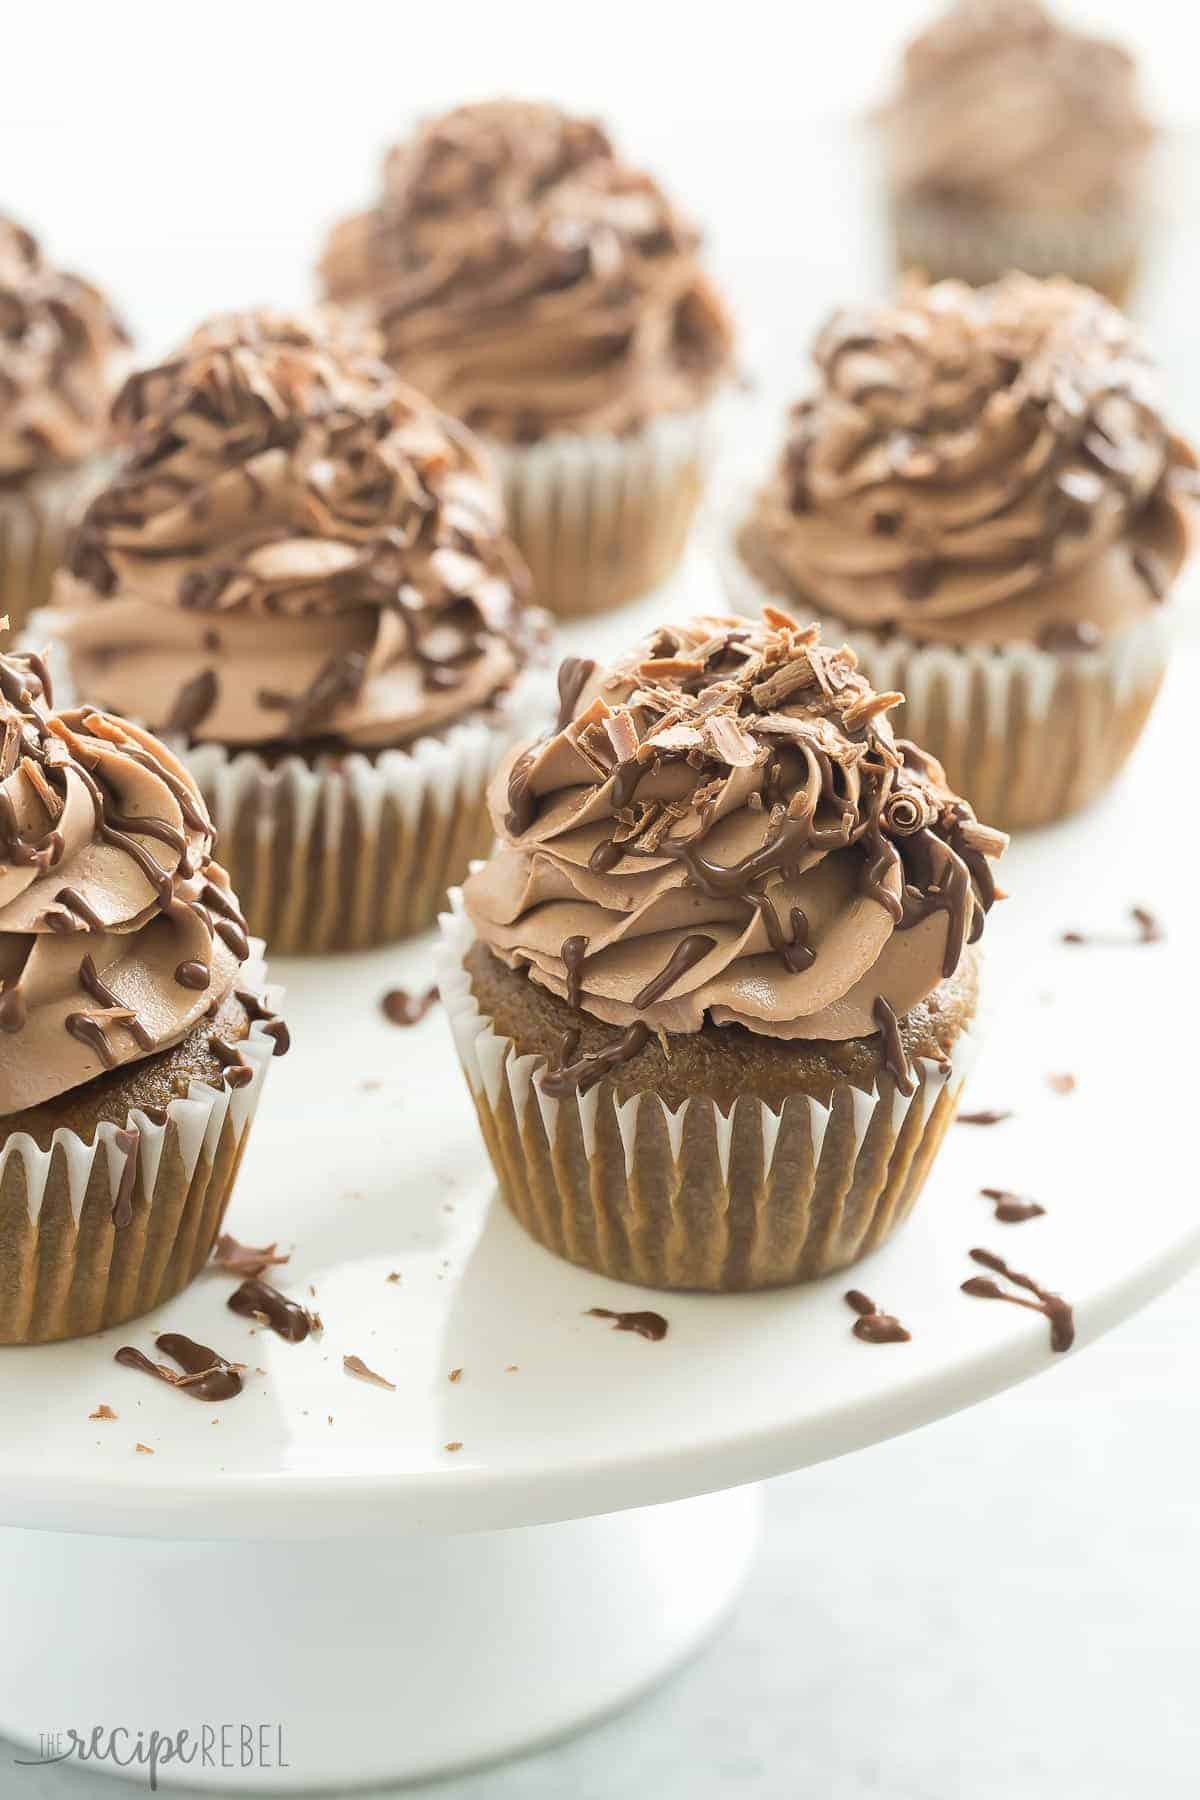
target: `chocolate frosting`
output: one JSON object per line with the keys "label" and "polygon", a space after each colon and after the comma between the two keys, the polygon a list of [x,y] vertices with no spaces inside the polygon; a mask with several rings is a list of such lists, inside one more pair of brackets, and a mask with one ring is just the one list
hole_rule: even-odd
{"label": "chocolate frosting", "polygon": [[0,215],[0,483],[75,464],[100,447],[106,440],[115,361],[129,338],[101,292],[81,278],[56,269],[45,260],[35,237],[13,221]]}
{"label": "chocolate frosting", "polygon": [[54,601],[78,689],[163,728],[232,746],[324,739],[366,748],[407,743],[493,701],[510,685],[523,659],[525,574],[503,530],[499,493],[476,440],[377,362],[372,338],[329,319],[255,313],[209,322],[172,360],[131,377],[117,400],[116,417],[132,438],[125,467],[87,511]]}
{"label": "chocolate frosting", "polygon": [[185,769],[156,740],[121,719],[87,708],[55,712],[45,667],[37,656],[0,655],[0,1119],[176,1044],[231,988],[248,951],[244,924],[223,870],[209,858],[214,832],[199,793]]}
{"label": "chocolate frosting", "polygon": [[899,1019],[953,973],[979,933],[995,893],[989,862],[1006,844],[948,789],[939,764],[892,734],[885,715],[902,697],[872,692],[850,652],[820,645],[817,632],[770,608],[761,623],[713,616],[662,629],[624,661],[589,677],[568,723],[517,755],[495,778],[490,797],[500,848],[465,885],[466,908],[481,939],[504,961],[595,1017],[636,1031],[696,1032],[706,1020],[776,1037],[841,1040],[880,1032],[880,1000]]}
{"label": "chocolate frosting", "polygon": [[1137,197],[1153,135],[1139,102],[1135,61],[1120,46],[1058,26],[1036,0],[960,0],[907,49],[900,91],[881,116],[892,180],[897,191],[919,197],[1022,212],[1101,212]]}
{"label": "chocolate frosting", "polygon": [[772,588],[858,627],[900,626],[910,637],[931,641],[1038,641],[1050,627],[1087,623],[1101,636],[1128,626],[1156,606],[1185,560],[1191,508],[1181,489],[1196,458],[1169,433],[1158,410],[1152,373],[1124,317],[1097,295],[1062,278],[1045,281],[1014,273],[981,290],[953,281],[906,289],[895,302],[836,315],[815,342],[818,389],[794,410],[786,450],[741,533],[742,555]]}
{"label": "chocolate frosting", "polygon": [[382,327],[388,357],[403,375],[467,423],[498,439],[529,442],[557,431],[623,433],[662,413],[690,409],[705,400],[729,367],[733,334],[725,307],[698,261],[699,237],[649,176],[620,162],[603,128],[545,105],[498,101],[464,106],[429,122],[385,159],[383,192],[375,208],[341,221],[328,240],[319,268],[327,294],[338,301],[367,303]]}

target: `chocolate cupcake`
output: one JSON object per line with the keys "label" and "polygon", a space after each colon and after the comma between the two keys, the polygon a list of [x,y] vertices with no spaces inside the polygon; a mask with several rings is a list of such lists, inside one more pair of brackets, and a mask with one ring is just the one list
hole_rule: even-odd
{"label": "chocolate cupcake", "polygon": [[388,154],[379,202],[335,226],[320,262],[321,280],[330,299],[365,308],[382,328],[386,354],[398,371],[484,437],[502,472],[511,529],[532,570],[537,600],[564,617],[601,611],[646,592],[667,578],[680,557],[706,472],[713,397],[731,374],[732,332],[726,309],[699,261],[699,237],[649,176],[621,162],[603,128],[545,105],[493,101],[459,108],[429,123]]}
{"label": "chocolate cupcake", "polygon": [[559,1254],[607,1275],[651,1286],[721,1290],[760,1288],[814,1278],[853,1262],[885,1239],[910,1211],[958,1102],[976,1010],[979,936],[995,893],[989,861],[1005,843],[948,789],[936,761],[893,735],[886,716],[900,697],[872,691],[849,652],[821,645],[816,630],[773,611],[760,624],[713,616],[662,629],[611,670],[571,664],[559,728],[518,753],[499,771],[490,794],[500,848],[472,874],[444,923],[438,982],[505,1201],[532,1235]]}
{"label": "chocolate cupcake", "polygon": [[1120,305],[1134,283],[1150,222],[1148,175],[1154,134],[1141,109],[1135,63],[1122,47],[1060,27],[1036,0],[961,0],[907,48],[899,92],[880,115],[896,259],[901,270],[919,269],[932,280],[953,277],[984,285],[1014,268],[1042,277],[1062,274],[1101,290]]}
{"label": "chocolate cupcake", "polygon": [[940,759],[952,786],[1003,830],[1043,824],[1088,803],[1112,781],[1141,732],[1162,680],[1172,621],[1171,593],[1189,546],[1196,459],[1163,423],[1150,370],[1124,318],[1100,297],[1069,282],[1012,275],[984,290],[949,282],[905,292],[896,303],[839,313],[816,341],[817,391],[793,411],[789,440],[774,473],[733,527],[725,557],[729,595],[748,612],[764,602],[816,612],[849,639],[871,681],[908,697],[896,724]]}
{"label": "chocolate cupcake", "polygon": [[449,884],[490,841],[485,801],[486,778],[516,731],[521,674],[535,617],[521,604],[527,578],[502,528],[500,496],[475,440],[372,357],[369,342],[324,322],[253,313],[207,324],[170,361],[129,378],[114,411],[133,441],[126,464],[88,509],[46,622],[65,650],[73,688],[178,738],[219,828],[222,849],[253,930],[280,952],[343,950],[381,943],[432,922]]}
{"label": "chocolate cupcake", "polygon": [[142,1314],[183,1288],[207,1261],[233,1187],[269,1060],[287,1047],[287,1038],[225,872],[210,859],[214,830],[193,780],[162,744],[122,719],[87,708],[55,711],[45,666],[36,656],[0,655],[0,1345],[81,1336]]}
{"label": "chocolate cupcake", "polygon": [[105,299],[94,286],[47,264],[33,235],[9,219],[0,216],[0,612],[17,628],[46,598],[70,530],[105,473],[109,407],[128,338]]}

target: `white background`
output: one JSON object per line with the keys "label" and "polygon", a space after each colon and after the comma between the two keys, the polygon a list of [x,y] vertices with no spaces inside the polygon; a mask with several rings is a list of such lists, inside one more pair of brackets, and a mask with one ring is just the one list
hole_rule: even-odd
{"label": "white background", "polygon": [[[661,1800],[867,1800],[1125,1799],[1140,1791],[1168,1800],[1200,1793],[1200,1712],[1197,1707],[1196,1321],[1200,1282],[1193,1280],[1126,1329],[1043,1380],[921,1434],[776,1485],[768,1549],[735,1627],[701,1663],[637,1710],[573,1745],[435,1790],[445,1800],[609,1800],[645,1792]],[[6,17],[0,204],[23,218],[65,259],[110,286],[148,347],[161,347],[215,307],[304,298],[323,227],[340,211],[369,199],[379,148],[418,112],[489,92],[541,95],[606,116],[630,155],[651,165],[709,226],[714,260],[740,310],[763,432],[801,379],[804,340],[828,307],[882,285],[864,116],[885,88],[892,53],[927,10],[910,0],[704,6],[614,0],[606,4],[238,4],[21,7]],[[1073,16],[1115,29],[1142,50],[1158,112],[1172,129],[1163,157],[1161,257],[1139,307],[1169,375],[1178,418],[1200,426],[1200,265],[1194,259],[1198,29],[1180,0],[1113,0],[1073,7]],[[15,1769],[0,1744],[0,1795],[114,1794],[111,1783]]]}

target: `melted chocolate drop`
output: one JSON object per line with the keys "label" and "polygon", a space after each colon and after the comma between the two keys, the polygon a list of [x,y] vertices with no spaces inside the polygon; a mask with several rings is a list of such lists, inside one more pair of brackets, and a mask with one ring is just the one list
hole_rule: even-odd
{"label": "melted chocolate drop", "polygon": [[896,1317],[881,1312],[870,1298],[860,1291],[852,1289],[847,1291],[844,1296],[847,1305],[858,1315],[852,1328],[854,1335],[862,1341],[873,1344],[885,1344],[911,1341],[911,1334]]}
{"label": "melted chocolate drop", "polygon": [[1044,1216],[1046,1209],[1038,1202],[1025,1199],[1007,1190],[991,1187],[980,1189],[981,1195],[994,1203],[994,1216],[997,1222],[1008,1223],[1026,1222],[1038,1216]]}
{"label": "melted chocolate drop", "polygon": [[121,1365],[147,1374],[160,1381],[186,1392],[196,1400],[213,1403],[233,1398],[243,1391],[239,1372],[217,1352],[179,1333],[165,1333],[156,1338],[156,1347],[178,1364],[185,1373],[178,1375],[163,1365],[154,1363],[140,1351],[131,1346],[121,1347],[115,1354],[114,1360]]}
{"label": "melted chocolate drop", "polygon": [[237,1314],[260,1320],[279,1336],[292,1343],[299,1343],[307,1339],[314,1326],[313,1316],[307,1310],[261,1279],[251,1278],[244,1281],[227,1300],[227,1307]]}
{"label": "melted chocolate drop", "polygon": [[669,1328],[668,1321],[659,1313],[652,1311],[616,1311],[601,1307],[587,1309],[587,1316],[612,1320],[614,1330],[634,1333],[651,1341],[661,1341],[667,1335]]}

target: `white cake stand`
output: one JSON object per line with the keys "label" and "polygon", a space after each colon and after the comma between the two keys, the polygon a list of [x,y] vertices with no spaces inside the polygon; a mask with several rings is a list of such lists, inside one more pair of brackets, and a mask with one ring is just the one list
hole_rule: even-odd
{"label": "white cake stand", "polygon": [[[83,1343],[0,1355],[0,1716],[0,1733],[34,1747],[41,1733],[268,1726],[264,1759],[240,1768],[240,1736],[227,1737],[226,1766],[162,1768],[158,1779],[214,1788],[304,1788],[427,1775],[524,1747],[619,1706],[697,1647],[735,1596],[754,1548],[756,1482],[919,1426],[1057,1364],[1042,1317],[962,1295],[970,1246],[985,1245],[1075,1301],[1080,1349],[1162,1289],[1200,1253],[1200,1218],[1182,1169],[1196,1056],[1193,825],[1180,817],[1175,772],[1187,766],[1189,657],[1176,675],[1130,776],[1092,815],[1018,845],[1005,879],[1021,900],[996,912],[988,934],[991,1033],[971,1081],[968,1106],[1015,1109],[994,1129],[956,1125],[911,1225],[852,1278],[913,1331],[911,1344],[871,1348],[853,1338],[843,1279],[758,1297],[652,1297],[566,1266],[529,1242],[497,1203],[442,1017],[405,1032],[382,1021],[381,992],[428,980],[428,946],[283,968],[297,1052],[276,1068],[229,1224],[241,1239],[293,1247],[278,1282],[321,1311],[325,1333],[295,1348],[227,1312],[228,1278],[208,1274],[154,1318]],[[113,1364],[113,1350],[179,1328],[256,1370],[238,1401],[210,1408]],[[1162,946],[1069,948],[1057,940],[1064,926],[1123,932],[1134,901],[1161,913],[1169,935]],[[594,1307],[661,1307],[670,1335],[654,1344],[584,1315]],[[994,1222],[983,1185],[1033,1193],[1047,1215],[1016,1227]],[[389,1392],[344,1374],[348,1353],[396,1383]],[[1075,1092],[1055,1093],[1048,1075],[1074,1074]],[[91,1420],[101,1402],[118,1420]]]}

